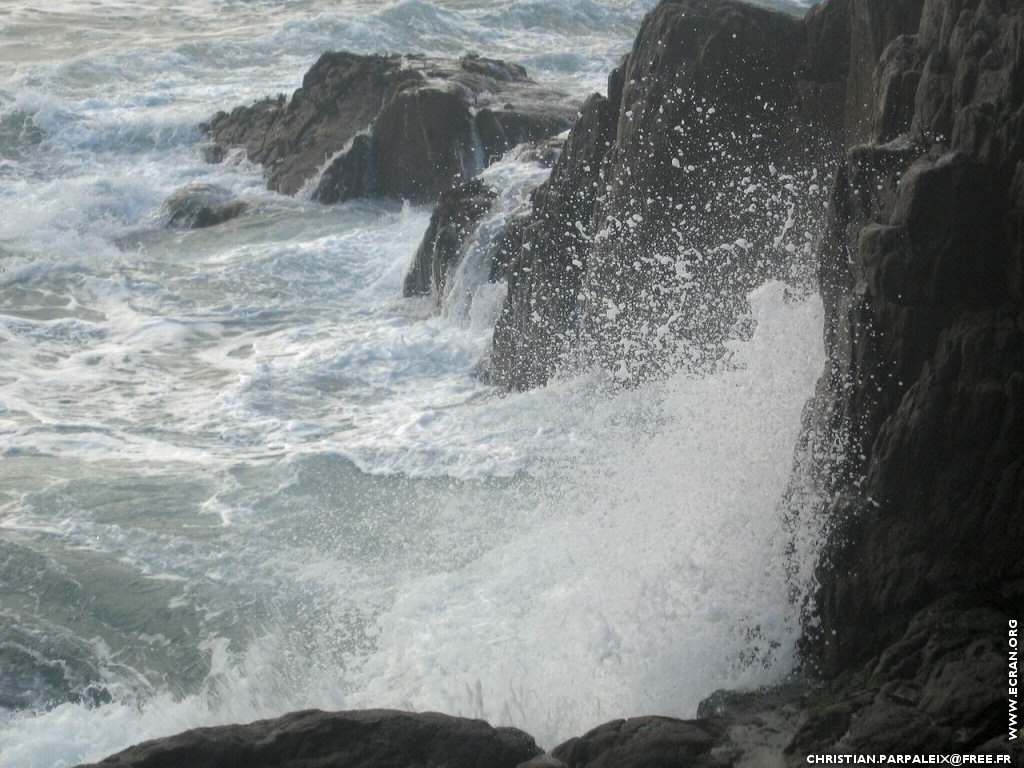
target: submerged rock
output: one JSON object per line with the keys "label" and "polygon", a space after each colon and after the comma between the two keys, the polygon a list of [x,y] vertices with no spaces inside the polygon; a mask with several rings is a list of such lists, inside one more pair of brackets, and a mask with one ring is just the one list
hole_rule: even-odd
{"label": "submerged rock", "polygon": [[342,52],[324,54],[305,75],[302,86],[289,100],[282,96],[218,114],[205,126],[212,142],[207,159],[219,162],[232,148],[241,148],[249,159],[266,167],[269,188],[292,195],[307,184],[314,184],[314,198],[327,203],[363,196],[396,196],[419,202],[436,201],[444,191],[471,178],[513,146],[550,137],[569,127],[576,113],[564,94],[532,82],[520,66],[470,55],[456,61],[409,56],[366,56]]}
{"label": "submerged rock", "polygon": [[192,184],[173,194],[163,205],[163,212],[168,227],[179,229],[198,229],[217,225],[237,217],[246,211],[249,207],[248,203],[233,197],[229,190],[211,184]]}
{"label": "submerged rock", "polygon": [[236,768],[481,768],[513,768],[540,753],[531,736],[512,728],[493,728],[484,722],[431,713],[418,714],[387,710],[370,710],[332,713],[310,710],[249,724],[194,729],[175,736],[143,743],[95,764],[128,768]]}

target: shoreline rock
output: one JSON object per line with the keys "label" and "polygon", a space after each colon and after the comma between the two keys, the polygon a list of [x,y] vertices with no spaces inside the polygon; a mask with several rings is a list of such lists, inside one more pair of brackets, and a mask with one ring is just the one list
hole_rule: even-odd
{"label": "shoreline rock", "polygon": [[250,160],[266,167],[269,189],[291,195],[312,183],[314,199],[327,203],[368,196],[400,197],[415,202],[433,202],[454,186],[470,179],[517,144],[536,142],[565,131],[577,114],[564,93],[532,82],[522,67],[469,54],[458,60],[441,60],[415,56],[366,56],[337,51],[324,54],[304,76],[302,85],[289,99],[283,95],[217,114],[203,127],[211,142],[206,158],[213,163],[223,160],[233,149],[241,149]]}
{"label": "shoreline rock", "polygon": [[[509,261],[513,253],[518,251],[529,213],[519,204],[512,212],[502,209],[501,193],[477,177],[444,193],[433,211],[430,222],[403,283],[403,295],[407,297],[431,295],[437,310],[441,310],[450,277],[454,275],[473,242],[482,240],[489,257],[488,282],[493,283],[506,279]],[[510,152],[509,159],[543,168],[552,168],[563,150],[564,140],[559,136],[531,144],[522,144]],[[488,218],[495,211],[508,214],[507,223],[497,227],[496,235],[481,232]]]}
{"label": "shoreline rock", "polygon": [[436,306],[440,306],[449,272],[458,263],[466,240],[480,221],[489,211],[498,193],[479,179],[475,179],[443,194],[433,212],[428,226],[403,285],[403,295],[407,297],[423,295],[432,295]]}
{"label": "shoreline rock", "polygon": [[146,742],[82,768],[117,766],[124,768],[166,768],[170,766],[201,768],[384,768],[513,768],[541,753],[531,736],[513,728],[494,728],[480,720],[469,720],[436,713],[413,713],[390,710],[365,710],[328,713],[316,709],[291,713],[280,718],[247,724],[194,729],[171,737]]}
{"label": "shoreline rock", "polygon": [[625,383],[663,374],[682,364],[699,368],[717,360],[751,289],[768,278],[790,279],[798,271],[810,285],[812,265],[802,233],[824,209],[826,176],[841,157],[843,70],[825,52],[843,15],[816,9],[806,20],[728,0],[678,0],[659,4],[645,19],[631,52],[609,78],[606,96],[593,95],[585,104],[548,182],[535,192],[532,215],[510,264],[509,289],[484,373],[484,380],[517,390],[542,385],[561,366],[607,368]]}

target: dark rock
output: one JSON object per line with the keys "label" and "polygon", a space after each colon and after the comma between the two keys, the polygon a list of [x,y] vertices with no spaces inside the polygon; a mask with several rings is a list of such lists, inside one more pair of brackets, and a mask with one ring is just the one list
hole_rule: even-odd
{"label": "dark rock", "polygon": [[[584,365],[597,363],[629,381],[670,370],[680,361],[697,366],[716,360],[739,315],[746,310],[749,290],[771,277],[788,277],[794,262],[785,247],[803,247],[780,238],[788,219],[799,220],[803,188],[822,157],[808,157],[806,147],[819,147],[815,127],[801,117],[795,75],[805,37],[804,26],[791,17],[736,3],[690,0],[661,5],[647,17],[623,72],[623,89],[615,144],[607,160],[600,195],[592,218],[591,247],[581,285],[582,303],[576,352]],[[804,144],[795,147],[791,139],[799,133]]]}
{"label": "dark rock", "polygon": [[217,162],[236,146],[267,169],[269,188],[291,195],[308,183],[316,184],[314,198],[328,203],[368,195],[398,196],[419,202],[437,200],[444,191],[473,176],[514,145],[548,138],[569,128],[574,112],[563,94],[531,82],[522,67],[472,56],[453,62],[410,56],[364,56],[341,52],[324,54],[305,75],[302,87],[288,100],[282,96],[216,115],[206,126],[212,142],[207,158]]}
{"label": "dark rock", "polygon": [[508,279],[508,269],[510,261],[518,254],[521,249],[526,230],[531,221],[531,216],[527,212],[510,219],[495,240],[489,280],[495,282]]}
{"label": "dark rock", "polygon": [[317,186],[316,197],[322,202],[334,202],[375,195],[379,188],[379,183],[375,161],[373,140],[369,134],[360,134],[355,136],[347,150],[335,159],[322,173]]}
{"label": "dark rock", "polygon": [[553,370],[564,345],[589,250],[588,229],[598,192],[595,177],[615,137],[618,104],[595,94],[587,100],[554,168],[551,177],[535,191],[530,222],[518,224],[522,229],[521,241],[508,260],[508,294],[495,330],[491,356],[482,368],[482,377],[490,382],[512,388],[527,388],[544,383]]}
{"label": "dark rock", "polygon": [[880,57],[894,40],[902,35],[912,35],[917,32],[925,0],[850,0],[851,36],[851,54],[846,93],[845,118],[846,144],[850,146],[870,142],[873,138],[873,127],[876,121],[876,71]]}
{"label": "dark rock", "polygon": [[249,724],[196,729],[174,736],[144,743],[101,761],[98,765],[138,768],[167,768],[174,766],[193,768],[430,768],[512,768],[540,753],[530,736],[512,728],[493,728],[482,721],[461,719],[434,713],[418,714],[386,710],[372,710],[331,713],[309,710]]}
{"label": "dark rock", "polygon": [[192,184],[173,194],[164,204],[162,209],[166,220],[166,226],[178,229],[196,229],[217,225],[239,216],[249,208],[248,204],[241,200],[234,198],[229,190],[209,184]]}
{"label": "dark rock", "polygon": [[[713,259],[686,274],[698,295],[675,292],[671,264],[655,258],[693,244],[703,254],[751,224],[730,192],[730,165],[837,168],[824,227],[802,218],[817,235],[818,280],[826,311],[827,367],[808,412],[814,457],[827,536],[805,656],[806,669],[830,680],[820,697],[800,706],[806,721],[789,751],[897,751],[900,744],[951,752],[993,748],[1002,723],[993,700],[994,640],[1005,632],[991,619],[1024,602],[1024,567],[1018,553],[1024,526],[1024,212],[1024,4],[1000,0],[828,0],[799,23],[722,0],[666,0],[647,17],[632,52],[609,80],[608,97],[588,100],[549,181],[536,192],[531,215],[513,235],[508,294],[485,376],[517,389],[544,383],[558,365],[594,360],[610,368],[620,361],[654,370],[673,350],[644,335],[670,315],[689,344],[722,338],[745,287],[793,261],[768,259],[767,270]],[[743,122],[758,97],[771,106],[769,138],[750,148],[734,137],[750,136],[762,125]],[[723,297],[726,312],[708,312],[700,303],[701,290]],[[674,156],[694,171],[678,178],[661,161]],[[710,103],[725,130],[716,132],[701,122]],[[963,597],[956,605],[934,604],[956,590]]]}
{"label": "dark rock", "polygon": [[[1024,430],[1020,382],[1024,380],[1024,308],[1019,288],[1024,254],[1017,169],[1024,160],[1024,92],[1018,54],[1024,47],[1024,5],[1004,2],[986,3],[933,0],[926,5],[914,37],[895,39],[879,64],[870,123],[881,141],[909,124],[911,135],[892,144],[853,149],[838,176],[830,227],[822,244],[821,284],[826,308],[826,346],[830,360],[820,410],[843,448],[845,465],[828,492],[838,500],[825,511],[831,532],[820,572],[820,632],[809,632],[813,649],[809,652],[827,675],[836,675],[864,661],[901,635],[916,612],[954,589],[968,595],[970,604],[999,610],[1020,600],[1022,569],[1016,543],[1024,539],[1024,458],[1017,435]],[[917,84],[912,102],[905,91]]]}
{"label": "dark rock", "polygon": [[716,748],[723,741],[727,728],[725,723],[715,719],[688,721],[662,717],[639,717],[606,723],[577,738],[573,738],[552,750],[551,756],[570,768],[667,768],[712,767],[719,768],[732,765],[731,755],[721,754]]}
{"label": "dark rock", "polygon": [[565,763],[549,754],[545,754],[537,757],[527,762],[521,764],[518,768],[567,768]]}
{"label": "dark rock", "polygon": [[910,132],[915,109],[916,94],[921,75],[922,63],[919,57],[916,36],[900,35],[886,48],[878,64],[875,75],[875,90],[878,100],[873,133],[877,142],[884,143]]}
{"label": "dark rock", "polygon": [[791,765],[806,764],[805,755],[828,753],[870,754],[891,752],[901,745],[905,754],[983,752],[1012,755],[1012,748],[1006,737],[1006,702],[1004,694],[1005,651],[999,642],[1007,627],[1007,614],[973,606],[963,595],[951,595],[915,615],[903,636],[855,674],[847,674],[811,696],[805,706],[806,718],[785,750]]}
{"label": "dark rock", "polygon": [[474,180],[444,194],[433,213],[427,230],[416,253],[413,264],[404,281],[404,296],[433,295],[436,304],[440,306],[449,272],[460,260],[465,243],[477,223],[490,209],[496,193],[480,180]]}
{"label": "dark rock", "polygon": [[[488,253],[490,266],[487,279],[492,283],[506,279],[510,258],[520,248],[525,227],[529,219],[528,212],[521,204],[511,212],[501,209],[496,212],[508,216],[503,226],[490,221],[491,231],[481,232],[479,226],[489,212],[494,212],[497,192],[476,178],[443,194],[432,215],[430,223],[404,282],[404,296],[433,295],[436,308],[441,308],[449,275],[456,269],[473,243],[480,244]],[[560,156],[564,145],[564,137],[560,136],[529,144],[521,144],[508,153],[508,160],[551,168]]]}
{"label": "dark rock", "polygon": [[510,260],[509,290],[483,376],[513,389],[542,385],[560,364],[599,365],[616,370],[629,381],[680,364],[679,345],[685,346],[687,365],[714,361],[746,305],[746,292],[768,277],[791,277],[807,245],[786,240],[786,232],[802,233],[804,218],[818,218],[822,201],[806,190],[819,188],[840,155],[844,67],[825,54],[825,47],[848,39],[848,15],[830,6],[814,12],[808,22],[728,0],[666,0],[647,16],[630,54],[610,77],[607,98],[592,97],[585,105],[548,183],[538,189],[519,253]]}

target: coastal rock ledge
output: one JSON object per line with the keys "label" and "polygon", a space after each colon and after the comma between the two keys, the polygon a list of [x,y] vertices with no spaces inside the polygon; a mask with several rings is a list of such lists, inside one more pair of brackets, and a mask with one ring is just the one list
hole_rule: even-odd
{"label": "coastal rock ledge", "polygon": [[418,714],[389,710],[368,710],[330,713],[317,710],[294,712],[282,717],[248,724],[195,729],[172,737],[145,742],[93,765],[137,768],[514,768],[541,753],[532,737],[514,728],[493,728],[482,721],[457,718],[435,713]]}
{"label": "coastal rock ledge", "polygon": [[269,188],[290,196],[310,183],[314,199],[329,203],[360,197],[380,196],[399,197],[418,203],[436,201],[446,190],[473,177],[515,145],[539,141],[569,129],[577,110],[565,93],[534,83],[520,66],[469,54],[458,60],[443,60],[414,56],[368,56],[342,52],[324,53],[303,78],[302,86],[287,100],[284,95],[218,114],[203,126],[211,142],[206,154],[209,162],[223,161],[233,149],[243,150],[248,159],[266,167]]}

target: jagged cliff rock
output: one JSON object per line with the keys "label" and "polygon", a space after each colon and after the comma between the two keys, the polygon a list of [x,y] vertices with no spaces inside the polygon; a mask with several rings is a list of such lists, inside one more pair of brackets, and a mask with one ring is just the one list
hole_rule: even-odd
{"label": "jagged cliff rock", "polygon": [[282,96],[216,115],[205,127],[211,140],[207,159],[219,162],[232,148],[241,148],[251,160],[266,166],[269,188],[292,195],[308,183],[316,183],[314,198],[327,203],[363,196],[396,196],[419,202],[437,200],[444,191],[470,178],[511,147],[555,135],[567,129],[576,113],[564,94],[533,83],[520,66],[474,56],[450,62],[413,56],[366,56],[341,52],[324,54],[304,76],[302,85],[289,100]]}
{"label": "jagged cliff rock", "polygon": [[854,146],[874,138],[873,127],[876,115],[876,69],[887,48],[902,35],[916,34],[924,0],[849,0],[850,18],[850,48],[851,54],[846,92],[845,115],[845,138],[847,146]]}
{"label": "jagged cliff rock", "polygon": [[[833,492],[839,500],[827,511],[835,525],[828,557],[822,566],[819,611],[822,622],[815,654],[827,674],[835,674],[877,653],[902,632],[916,612],[950,592],[961,592],[973,604],[999,612],[1024,603],[1024,573],[1018,551],[1024,536],[1024,412],[1024,321],[1022,199],[1024,168],[1024,5],[1013,1],[926,0],[915,36],[895,36],[884,50],[876,72],[872,144],[852,148],[837,179],[830,227],[823,241],[821,274],[828,315],[826,339],[831,365],[828,398],[833,428],[846,439],[846,464]],[[894,143],[880,145],[897,130],[908,131]]]}
{"label": "jagged cliff rock", "polygon": [[[508,295],[488,371],[491,380],[514,388],[541,384],[570,353],[611,365],[665,359],[673,349],[656,338],[668,310],[687,341],[718,336],[735,313],[704,303],[701,292],[672,291],[679,262],[658,258],[695,242],[691,229],[720,235],[744,220],[729,192],[729,161],[715,155],[721,149],[750,163],[791,161],[803,145],[828,176],[831,203],[818,222],[804,219],[815,236],[819,286],[827,311],[825,339],[830,362],[808,415],[826,498],[827,539],[806,653],[807,669],[833,680],[831,695],[855,700],[857,712],[895,672],[883,660],[952,593],[960,602],[939,612],[960,631],[957,647],[944,662],[996,690],[1001,684],[980,648],[1012,607],[1024,604],[1024,572],[1017,552],[1024,537],[1024,314],[1024,5],[1006,0],[830,0],[809,13],[802,25],[727,2],[667,1],[650,14],[627,61],[611,78],[607,97],[590,100],[567,142],[569,148],[536,200],[519,255],[512,260]],[[977,705],[972,726],[953,737],[954,693],[886,714],[942,730],[950,747],[972,750],[1001,733],[990,700]],[[771,107],[773,129],[786,135],[747,151],[732,124],[742,124],[744,93],[732,80],[743,75]],[[735,301],[745,283],[772,273],[707,258],[697,271],[685,266],[685,279]],[[677,146],[684,172],[695,156],[708,182],[688,189],[686,179],[659,170]],[[697,108],[709,107],[702,83],[715,83],[726,130],[705,129]],[[852,719],[829,742],[868,748]],[[931,686],[942,672],[932,655],[914,686]],[[962,623],[969,608],[986,612],[985,628]],[[669,104],[675,78],[682,78],[686,105]],[[744,37],[744,45],[732,50],[724,31]],[[881,703],[862,715],[883,720]],[[876,687],[850,680],[867,674]]]}
{"label": "jagged cliff rock", "polygon": [[[646,18],[632,52],[610,78],[607,96],[588,100],[549,181],[538,190],[509,271],[509,290],[484,376],[513,389],[543,384],[559,365],[598,363],[630,377],[657,370],[679,353],[713,356],[737,316],[749,285],[800,266],[778,248],[775,205],[792,206],[782,230],[815,236],[819,287],[826,304],[828,367],[812,410],[812,428],[828,435],[829,455],[820,457],[828,495],[828,534],[810,663],[830,676],[862,665],[899,637],[918,611],[956,590],[997,611],[1024,599],[1018,543],[1024,541],[1022,429],[1022,204],[1024,200],[1024,6],[1005,0],[829,0],[799,21],[725,0],[666,0]],[[770,176],[813,169],[832,194],[828,213],[782,191]],[[738,191],[763,189],[770,193],[748,208]]]}
{"label": "jagged cliff rock", "polygon": [[[614,124],[618,103],[594,94],[585,103],[549,179],[534,192],[532,211],[528,220],[520,223],[514,236],[521,236],[521,242],[510,242],[511,253],[508,265],[508,294],[495,330],[492,357],[484,367],[484,378],[511,387],[525,387],[543,382],[554,365],[554,338],[568,323],[575,304],[580,275],[586,255],[586,233],[583,222],[588,221],[599,191],[594,176],[614,139]],[[612,74],[613,85],[618,74]]]}
{"label": "jagged cliff rock", "polygon": [[548,183],[538,190],[520,250],[510,263],[509,290],[485,373],[489,380],[518,389],[542,384],[569,355],[580,365],[600,364],[631,380],[681,364],[702,364],[715,358],[753,286],[770,277],[791,278],[807,248],[805,220],[821,211],[824,179],[839,157],[846,69],[826,52],[848,38],[848,15],[831,7],[814,12],[806,21],[732,1],[674,0],[661,3],[645,20],[631,52],[611,76],[606,97],[594,96],[587,102]]}

